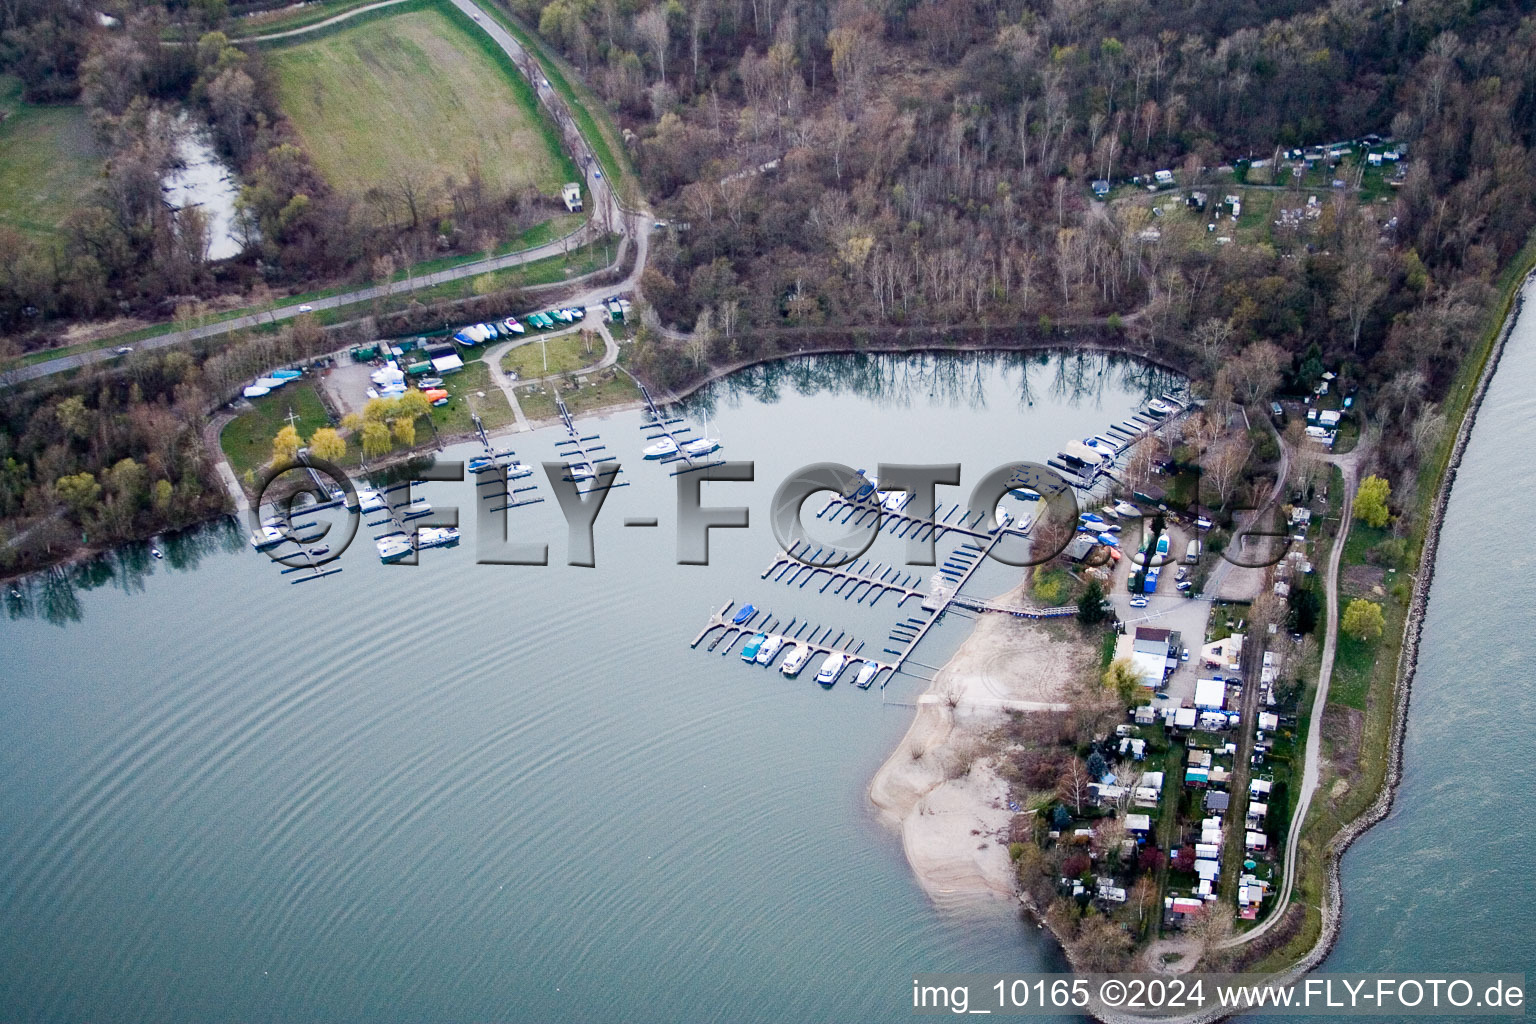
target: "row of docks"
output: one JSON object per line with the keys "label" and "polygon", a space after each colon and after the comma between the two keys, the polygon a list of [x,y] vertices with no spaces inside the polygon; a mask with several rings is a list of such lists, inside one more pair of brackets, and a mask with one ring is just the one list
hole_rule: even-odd
{"label": "row of docks", "polygon": [[617,480],[620,469],[615,456],[609,453],[599,434],[583,435],[577,428],[567,407],[557,394],[555,403],[567,436],[556,443],[557,452],[569,465],[564,479],[577,485],[578,492],[584,495],[600,489],[612,489],[628,484]]}
{"label": "row of docks", "polygon": [[470,459],[468,469],[477,477],[476,484],[477,503],[487,503],[487,511],[498,512],[540,503],[543,499],[534,480],[533,466],[519,462],[513,449],[494,449],[478,414],[471,414],[484,455]]}
{"label": "row of docks", "polygon": [[[646,385],[636,380],[644,405],[644,411],[639,429],[646,444],[645,459],[671,468],[671,476],[676,476],[709,468],[722,462],[725,458],[719,452],[718,443],[695,433],[693,428],[684,417],[670,415],[657,404]],[[696,445],[707,450],[691,455],[687,449],[689,445]],[[660,454],[652,453],[662,449]]]}
{"label": "row of docks", "polygon": [[780,551],[759,578],[803,589],[813,582],[820,581],[819,593],[826,593],[830,587],[832,594],[863,605],[867,599],[871,608],[888,594],[897,595],[896,605],[898,609],[910,599],[924,600],[926,593],[919,586],[921,578],[894,567],[866,560],[856,565],[852,563],[829,564],[838,560],[834,549],[812,549],[809,542],[798,542],[787,551]]}
{"label": "row of docks", "polygon": [[939,506],[932,517],[922,516],[907,510],[910,502],[903,500],[896,503],[870,501],[834,495],[817,514],[817,518],[838,525],[862,526],[880,520],[882,532],[897,539],[936,542],[951,534],[984,543],[999,534],[1026,537],[1033,524],[1029,517],[1011,520],[999,529],[987,512],[974,512],[964,505]]}
{"label": "row of docks", "polygon": [[[1046,459],[1047,464],[1059,472],[1079,491],[1092,491],[1101,476],[1117,484],[1122,482],[1111,469],[1121,455],[1140,440],[1154,433],[1173,421],[1189,407],[1187,401],[1166,392],[1149,402],[1145,410],[1134,414],[1126,420],[1110,426],[1101,434],[1084,442],[1069,441],[1065,447],[1075,450],[1058,453],[1058,457]],[[1088,445],[1112,452],[1113,458],[1106,461],[1101,458],[1092,463],[1078,450]]]}
{"label": "row of docks", "polygon": [[821,654],[822,662],[804,662],[804,670],[813,674],[830,658],[841,655],[847,661],[821,684],[830,688],[849,670],[860,664],[874,667],[874,672],[862,678],[860,687],[867,689],[877,681],[882,690],[900,666],[890,661],[863,655],[866,644],[845,631],[793,617],[786,625],[770,611],[759,610],[748,604],[733,615],[734,602],[728,602],[715,612],[689,646],[696,649],[713,633],[719,632],[704,648],[728,657],[756,635],[781,638],[782,644],[767,657],[754,659],[754,663],[769,668],[781,657],[787,659],[796,648],[804,648],[812,659]]}

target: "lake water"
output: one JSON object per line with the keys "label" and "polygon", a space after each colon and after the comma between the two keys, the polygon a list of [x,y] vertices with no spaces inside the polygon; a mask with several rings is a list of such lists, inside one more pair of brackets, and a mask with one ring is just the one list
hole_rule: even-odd
{"label": "lake water", "polygon": [[1536,557],[1527,545],[1496,543],[1492,524],[1522,522],[1536,504],[1536,468],[1527,454],[1536,444],[1536,283],[1525,284],[1525,312],[1516,324],[1479,416],[1451,496],[1441,540],[1409,712],[1402,782],[1392,814],[1347,851],[1343,863],[1345,917],[1338,945],[1322,969],[1333,971],[1426,969],[1536,972],[1536,891],[1526,874],[1531,820],[1536,811],[1536,762],[1532,757],[1536,696],[1529,667],[1535,662]]}
{"label": "lake water", "polygon": [[216,261],[238,256],[245,246],[238,233],[236,221],[239,187],[231,170],[217,153],[205,130],[188,128],[185,115],[181,120],[184,127],[177,144],[178,165],[166,178],[164,183],[166,203],[177,209],[189,206],[200,207],[207,219],[208,259]]}
{"label": "lake water", "polygon": [[[713,610],[733,599],[850,630],[878,653],[897,614],[759,579],[776,548],[766,517],[776,484],[805,463],[962,462],[961,502],[984,472],[1010,459],[1044,459],[1066,439],[1098,432],[1171,383],[1155,372],[1093,356],[1019,359],[953,357],[799,360],[731,377],[689,403],[733,458],[756,460],[756,484],[706,484],[705,503],[751,507],[751,529],[713,532],[710,567],[674,565],[675,482],[661,465],[641,463],[638,413],[581,421],[623,459],[628,486],[613,490],[597,525],[596,569],[565,566],[565,531],[554,500],[510,513],[514,527],[550,544],[550,567],[476,566],[474,543],[424,553],[420,567],[381,567],[363,535],[336,576],[293,586],[232,527],[165,541],[164,562],[131,548],[85,571],[32,581],[1,622],[0,743],[0,1020],[218,1020],[823,1021],[905,1019],[913,971],[1061,969],[1050,943],[1002,902],[935,904],[913,882],[896,838],[873,818],[866,784],[908,726],[919,679],[898,678],[884,694],[791,680],[686,646]],[[921,660],[939,664],[967,632],[959,617],[926,640]],[[555,432],[511,437],[523,461],[555,457]],[[472,507],[470,483],[425,485],[433,504]],[[985,569],[976,590],[1004,590],[1017,570]],[[624,517],[653,515],[659,529],[624,528]],[[871,553],[898,561],[899,541]]]}

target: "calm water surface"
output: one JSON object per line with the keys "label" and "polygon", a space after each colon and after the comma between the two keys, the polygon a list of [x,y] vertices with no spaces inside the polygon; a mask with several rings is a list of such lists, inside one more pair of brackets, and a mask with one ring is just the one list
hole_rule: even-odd
{"label": "calm water surface", "polygon": [[[911,710],[842,683],[830,692],[686,647],[710,611],[733,599],[850,630],[878,653],[896,613],[760,580],[775,547],[765,514],[774,488],[790,471],[812,461],[963,462],[962,499],[983,472],[1011,458],[1045,458],[1065,439],[1099,431],[1169,383],[1138,367],[1087,357],[1059,361],[916,357],[798,361],[735,376],[690,403],[733,457],[757,460],[757,484],[706,484],[706,504],[751,506],[752,529],[714,532],[709,568],[674,565],[675,483],[662,466],[641,463],[638,413],[584,421],[627,466],[598,523],[595,570],[565,566],[565,532],[554,501],[511,512],[514,526],[550,543],[551,567],[476,566],[473,544],[427,552],[418,568],[379,566],[365,533],[337,576],[293,587],[231,529],[168,541],[165,562],[128,550],[78,576],[38,581],[7,604],[0,685],[0,1020],[225,1020],[812,1021],[904,1019],[912,971],[1059,969],[1048,943],[1001,903],[936,905],[913,883],[895,836],[875,821],[864,794],[869,778],[909,725]],[[942,661],[966,632],[960,618],[935,632],[922,660]],[[525,462],[554,457],[555,433],[511,438]],[[470,483],[426,485],[434,505],[472,506]],[[924,683],[906,677],[883,696],[909,699]],[[996,568],[977,587],[1001,591],[1015,576]],[[624,529],[624,516],[659,516],[660,529]]]}

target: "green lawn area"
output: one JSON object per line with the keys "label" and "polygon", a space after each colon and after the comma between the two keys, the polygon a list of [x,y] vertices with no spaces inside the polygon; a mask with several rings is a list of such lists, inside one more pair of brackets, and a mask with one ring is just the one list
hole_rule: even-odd
{"label": "green lawn area", "polygon": [[[431,409],[432,421],[440,435],[471,433],[474,428],[471,413],[478,413],[487,431],[494,431],[514,421],[511,408],[503,392],[491,380],[489,367],[481,360],[466,362],[463,370],[444,377],[444,389],[451,393],[448,405]],[[417,433],[418,444],[430,443],[431,432],[424,424],[420,424]]]}
{"label": "green lawn area", "polygon": [[567,388],[561,383],[560,393],[570,412],[574,416],[640,399],[640,392],[634,381],[628,374],[615,372],[612,368],[585,376],[586,383],[577,388]]}
{"label": "green lawn area", "polygon": [[627,374],[609,369],[585,375],[586,385],[569,389],[563,381],[542,385],[521,386],[517,390],[518,402],[526,417],[534,420],[549,419],[557,416],[552,385],[557,385],[561,396],[572,416],[640,399],[640,393],[632,378]]}
{"label": "green lawn area", "polygon": [[0,224],[34,235],[53,234],[66,216],[80,205],[81,199],[98,178],[103,164],[83,108],[77,105],[37,106],[21,100],[21,83],[13,76],[0,76]]}
{"label": "green lawn area", "polygon": [[309,39],[302,36],[267,51],[282,105],[319,170],[335,188],[360,198],[374,188],[400,193],[402,183],[413,182],[428,198],[433,217],[449,209],[442,195],[447,181],[462,183],[477,172],[492,192],[510,192],[531,186],[553,196],[564,181],[580,178],[558,147],[554,126],[539,112],[531,87],[494,43],[454,10],[425,7],[348,23]]}
{"label": "green lawn area", "polygon": [[502,358],[502,369],[517,373],[519,378],[529,379],[573,371],[594,364],[603,358],[604,348],[601,337],[594,333],[584,336],[581,331],[545,340],[541,339],[533,340],[512,349]]}
{"label": "green lawn area", "polygon": [[294,425],[306,440],[316,428],[330,425],[330,419],[311,381],[297,380],[266,396],[250,400],[252,409],[242,413],[226,426],[220,436],[220,444],[237,477],[243,479],[246,473],[266,465],[271,457],[273,439],[281,428],[287,424],[290,411],[298,417]]}

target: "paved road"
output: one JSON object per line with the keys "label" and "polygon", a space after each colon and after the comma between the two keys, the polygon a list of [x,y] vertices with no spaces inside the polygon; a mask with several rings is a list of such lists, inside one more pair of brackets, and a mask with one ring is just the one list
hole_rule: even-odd
{"label": "paved road", "polygon": [[595,325],[597,333],[603,338],[605,348],[603,356],[595,363],[571,372],[576,373],[589,373],[611,366],[618,361],[618,346],[607,327],[602,321],[603,310],[598,306],[588,307],[588,319],[563,331],[519,338],[488,349],[483,358],[489,369],[493,382],[503,391],[513,411],[517,431],[521,432],[533,429],[518,403],[515,391],[516,385],[551,382],[567,375],[559,373],[514,382],[502,367],[502,358],[510,349],[585,329],[591,329],[590,325]]}
{"label": "paved road", "polygon": [[381,0],[379,2],[352,9],[316,23],[292,29],[260,35],[234,38],[230,41],[236,45],[265,42],[298,36],[333,25],[370,11],[406,2],[406,0]]}
{"label": "paved road", "polygon": [[[634,290],[648,258],[648,235],[652,225],[648,211],[626,212],[619,204],[573,120],[563,113],[565,106],[541,73],[534,85],[542,103],[554,114],[585,176],[592,207],[588,223],[567,236],[527,250],[470,262],[405,281],[361,288],[307,303],[315,312],[422,289],[563,254],[568,248],[599,238],[604,227],[636,240],[638,249],[633,270],[622,283],[588,291],[571,303],[586,305],[598,297]],[[182,331],[176,331],[134,343],[137,349],[156,349],[290,319],[302,315],[299,303]],[[106,348],[59,357],[16,369],[11,373],[12,382],[19,383],[117,358]],[[520,68],[530,64],[521,45],[472,0],[453,0],[455,6],[475,21]],[[282,34],[296,36],[372,8],[360,8],[331,20]]]}

